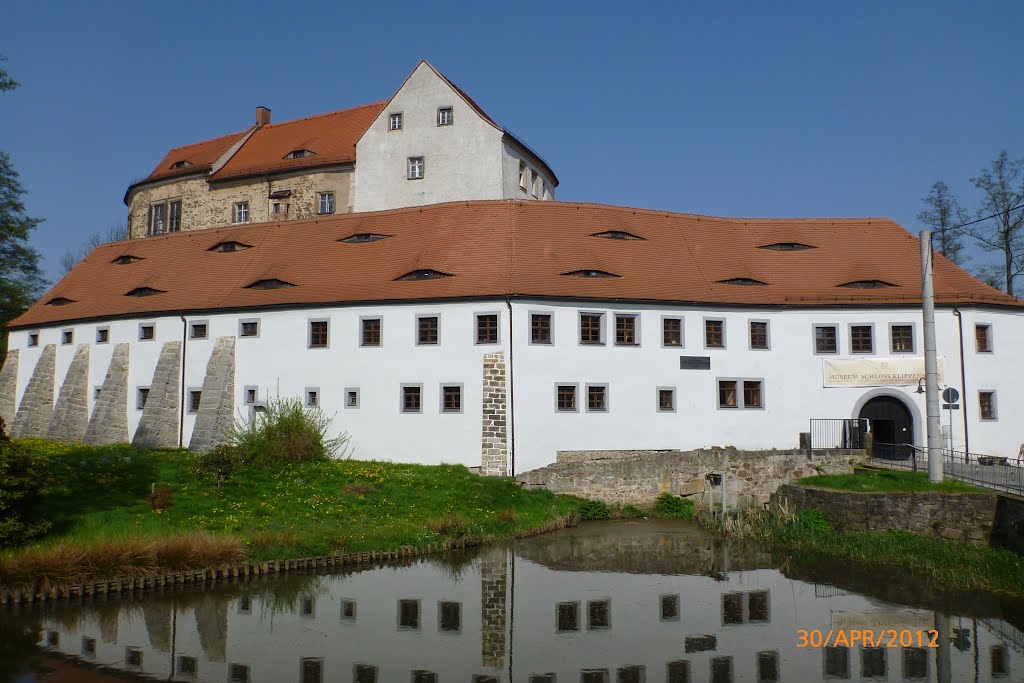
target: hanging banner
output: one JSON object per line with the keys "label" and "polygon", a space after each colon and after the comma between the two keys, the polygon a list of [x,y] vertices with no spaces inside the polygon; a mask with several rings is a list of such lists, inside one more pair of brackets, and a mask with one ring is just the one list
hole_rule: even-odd
{"label": "hanging banner", "polygon": [[[841,360],[823,359],[823,387],[916,386],[925,375],[924,357],[894,357],[892,358],[870,358],[851,360]],[[938,382],[943,382],[944,368],[944,358],[938,358]]]}

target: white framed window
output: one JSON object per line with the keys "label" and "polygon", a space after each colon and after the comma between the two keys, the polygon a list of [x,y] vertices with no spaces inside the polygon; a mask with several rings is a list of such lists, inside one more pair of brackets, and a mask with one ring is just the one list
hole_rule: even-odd
{"label": "white framed window", "polygon": [[615,314],[615,339],[614,344],[617,346],[640,346],[640,341],[639,335],[640,327],[640,316],[636,313]]}
{"label": "white framed window", "polygon": [[604,345],[605,341],[604,328],[604,313],[600,312],[583,311],[579,313],[579,344],[584,345]]}
{"label": "white framed window", "polygon": [[148,226],[147,230],[149,235],[157,235],[172,232],[177,232],[181,230],[182,212],[182,203],[180,198],[174,198],[150,204]]}
{"label": "white framed window", "polygon": [[519,166],[519,187],[521,191],[526,192],[529,185],[529,174],[530,172],[525,162],[520,161]]}
{"label": "white framed window", "polygon": [[718,409],[764,409],[764,382],[762,378],[718,378],[717,383],[717,395]]}
{"label": "white framed window", "polygon": [[250,338],[258,338],[260,335],[260,319],[243,319],[239,321],[239,337]]}
{"label": "white framed window", "polygon": [[498,313],[478,313],[474,315],[475,321],[475,344],[479,345],[484,344],[498,344],[500,337],[500,317]]}
{"label": "white framed window", "polygon": [[705,340],[704,348],[709,349],[722,349],[726,348],[725,323],[725,319],[714,319],[704,318],[704,334]]}
{"label": "white framed window", "polygon": [[680,316],[662,316],[662,347],[684,348],[684,335],[683,318]]}
{"label": "white framed window", "polygon": [[403,113],[399,112],[394,112],[389,115],[389,131],[398,131],[402,130],[403,126]]}
{"label": "white framed window", "polygon": [[770,350],[770,338],[769,321],[765,320],[750,320],[748,323],[748,340],[750,350]]}
{"label": "white framed window", "polygon": [[874,324],[852,324],[849,326],[850,346],[850,354],[870,354],[874,353]]}
{"label": "white framed window", "polygon": [[437,115],[437,125],[442,126],[453,125],[453,108],[450,106],[438,108]]}
{"label": "white framed window", "polygon": [[319,201],[318,214],[333,214],[335,211],[335,192],[321,192],[318,195]]}
{"label": "white framed window", "polygon": [[98,327],[96,330],[96,344],[104,344],[109,342],[109,334],[110,330],[109,327]]}
{"label": "white framed window", "polygon": [[329,320],[325,319],[317,319],[308,321],[307,349],[325,349],[329,348]]}
{"label": "white framed window", "polygon": [[814,355],[831,354],[837,354],[839,351],[839,338],[838,333],[839,325],[834,323],[818,324],[813,325]]}
{"label": "white framed window", "polygon": [[258,387],[254,385],[250,385],[243,388],[243,403],[246,405],[254,405],[258,400]]}
{"label": "white framed window", "polygon": [[344,394],[345,398],[344,407],[348,409],[358,409],[360,406],[360,390],[356,387],[346,387],[344,390]]}
{"label": "white framed window", "polygon": [[609,412],[609,387],[607,383],[597,384],[588,384],[586,386],[586,412]]}
{"label": "white framed window", "polygon": [[304,389],[305,406],[315,408],[320,406],[321,395],[319,387],[308,387]]}
{"label": "white framed window", "polygon": [[138,329],[138,337],[139,341],[155,341],[155,323],[149,322],[144,323],[140,323]]}
{"label": "white framed window", "polygon": [[914,329],[914,323],[894,323],[889,325],[890,337],[890,349],[892,353],[915,353],[916,347]]}
{"label": "white framed window", "polygon": [[668,413],[676,412],[676,392],[675,387],[668,387],[662,386],[657,388],[656,400],[657,412]]}
{"label": "white framed window", "polygon": [[400,404],[399,408],[401,413],[423,413],[423,389],[422,384],[403,384],[400,388]]}
{"label": "white framed window", "polygon": [[550,312],[539,313],[530,312],[530,345],[553,345],[553,316]]}
{"label": "white framed window", "polygon": [[555,408],[556,412],[570,412],[574,413],[579,412],[579,400],[578,395],[579,383],[566,382],[555,384]]}
{"label": "white framed window", "polygon": [[409,157],[407,161],[408,163],[408,179],[412,180],[417,179],[423,179],[425,172],[425,162],[424,157]]}
{"label": "white framed window", "polygon": [[439,408],[441,413],[463,413],[463,385],[460,383],[445,383],[441,385],[440,397],[440,404]]}
{"label": "white framed window", "polygon": [[209,324],[207,320],[197,320],[189,323],[189,339],[207,339],[209,334]]}
{"label": "white framed window", "polygon": [[248,201],[242,201],[233,203],[233,223],[238,224],[249,223],[249,205]]}

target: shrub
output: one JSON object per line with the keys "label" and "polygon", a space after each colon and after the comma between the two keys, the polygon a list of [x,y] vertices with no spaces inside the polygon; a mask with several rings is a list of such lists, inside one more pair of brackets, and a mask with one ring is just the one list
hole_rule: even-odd
{"label": "shrub", "polygon": [[611,515],[611,511],[607,504],[601,501],[591,500],[585,500],[579,506],[577,512],[581,520],[602,520],[609,519]]}
{"label": "shrub", "polygon": [[31,453],[21,445],[10,441],[0,441],[0,547],[23,544],[49,531],[51,523],[41,518],[39,502],[53,480],[51,469],[46,459]]}
{"label": "shrub", "polygon": [[327,438],[332,420],[316,407],[306,407],[298,397],[269,400],[266,412],[257,414],[253,420],[239,420],[233,429],[232,440],[242,460],[250,464],[263,465],[282,463],[301,463],[343,456],[348,437]]}
{"label": "shrub", "polygon": [[690,520],[694,518],[695,514],[695,507],[693,502],[689,499],[674,495],[665,491],[657,497],[653,510],[658,517]]}
{"label": "shrub", "polygon": [[170,505],[171,491],[167,485],[162,484],[157,486],[147,495],[146,499],[153,511],[159,513],[166,509]]}
{"label": "shrub", "polygon": [[428,519],[425,523],[426,528],[439,535],[456,539],[466,537],[469,533],[469,527],[465,520],[457,513],[451,512],[444,516],[436,518]]}
{"label": "shrub", "polygon": [[621,510],[621,516],[624,518],[642,518],[646,516],[646,513],[642,510],[632,505],[626,505]]}
{"label": "shrub", "polygon": [[212,479],[219,487],[229,480],[240,460],[239,448],[231,445],[225,444],[216,447],[207,453],[197,455],[192,465],[192,473],[201,479]]}
{"label": "shrub", "polygon": [[832,530],[832,527],[821,511],[815,508],[805,508],[796,514],[795,520],[798,525],[813,532],[827,532]]}

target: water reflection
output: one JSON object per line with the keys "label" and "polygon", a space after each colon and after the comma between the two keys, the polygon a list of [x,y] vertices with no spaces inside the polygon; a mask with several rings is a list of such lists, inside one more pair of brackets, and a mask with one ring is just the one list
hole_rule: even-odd
{"label": "water reflection", "polygon": [[[728,547],[685,523],[637,522],[592,525],[476,552],[387,565],[359,572],[250,581],[139,598],[50,605],[0,613],[0,680],[39,681],[111,681],[129,678],[186,681],[320,683],[326,681],[435,683],[440,681],[550,683],[792,681],[860,679],[943,681],[1019,680],[1024,672],[1024,646],[1018,607],[984,594],[958,599],[885,577],[884,581],[796,558],[774,557],[758,548]],[[798,647],[797,630],[938,629],[940,648],[921,647],[916,641],[899,646]]]}

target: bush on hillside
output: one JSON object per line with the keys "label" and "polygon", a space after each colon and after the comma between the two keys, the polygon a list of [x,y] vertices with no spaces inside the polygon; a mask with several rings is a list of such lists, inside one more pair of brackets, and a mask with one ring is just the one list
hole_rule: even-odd
{"label": "bush on hillside", "polygon": [[695,514],[695,507],[693,502],[689,499],[674,495],[665,491],[657,497],[653,510],[658,517],[682,519],[689,520],[694,518]]}
{"label": "bush on hillside", "polygon": [[23,544],[45,533],[52,524],[42,519],[39,509],[39,502],[53,478],[49,464],[45,458],[32,454],[22,446],[7,439],[5,433],[0,441],[0,547]]}
{"label": "bush on hillside", "polygon": [[601,501],[591,500],[585,500],[580,504],[577,512],[581,520],[604,520],[609,519],[611,515],[611,511],[608,505]]}
{"label": "bush on hillside", "polygon": [[827,532],[832,530],[832,527],[821,511],[815,508],[805,508],[797,513],[795,517],[795,522],[800,526],[808,530],[815,532]]}
{"label": "bush on hillside", "polygon": [[233,445],[237,447],[239,459],[249,464],[262,465],[285,463],[300,463],[323,460],[344,456],[348,439],[347,435],[333,438],[328,437],[332,420],[318,408],[305,406],[299,398],[284,398],[268,401],[266,412],[257,414],[253,420],[242,420],[236,423],[232,436]]}
{"label": "bush on hillside", "polygon": [[239,448],[229,444],[222,444],[208,452],[196,455],[192,467],[192,473],[202,479],[210,479],[220,486],[227,482],[240,462]]}

